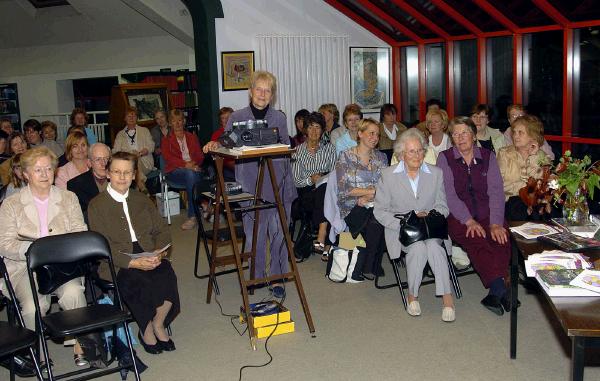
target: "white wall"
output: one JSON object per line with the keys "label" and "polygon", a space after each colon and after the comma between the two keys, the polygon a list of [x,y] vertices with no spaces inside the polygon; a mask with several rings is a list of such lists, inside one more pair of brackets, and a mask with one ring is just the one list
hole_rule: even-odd
{"label": "white wall", "polygon": [[181,69],[195,69],[193,51],[171,36],[154,36],[146,38],[141,38],[41,46],[0,50],[0,83],[17,83],[22,121],[28,119],[31,115],[69,112],[73,105],[67,101],[73,98],[72,90],[61,81],[76,79],[110,76],[118,76],[127,73],[158,70],[162,68]]}
{"label": "white wall", "polygon": [[[222,81],[220,52],[224,51],[249,50],[258,52],[258,43],[256,36],[260,34],[285,35],[322,35],[349,36],[351,46],[374,47],[390,47],[386,43],[369,32],[326,3],[322,0],[221,0],[224,14],[224,19],[216,19],[216,28],[220,92],[219,96],[221,106],[227,106],[237,109],[247,106],[248,102],[248,91],[234,91],[222,92]],[[280,88],[289,84],[279,83]],[[337,107],[343,108],[344,104]]]}

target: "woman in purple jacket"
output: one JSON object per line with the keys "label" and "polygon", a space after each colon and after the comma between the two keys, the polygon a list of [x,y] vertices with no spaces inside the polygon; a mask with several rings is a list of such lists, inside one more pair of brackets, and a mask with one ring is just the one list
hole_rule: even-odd
{"label": "woman in purple jacket", "polygon": [[511,249],[507,227],[504,217],[504,205],[503,183],[494,152],[476,146],[477,132],[475,124],[468,117],[454,117],[449,124],[449,132],[452,138],[454,146],[438,155],[437,166],[441,168],[444,174],[444,182],[450,214],[448,218],[449,234],[451,239],[466,251],[484,286],[489,289],[489,293],[480,303],[499,316],[510,309],[510,296],[505,285]]}
{"label": "woman in purple jacket", "polygon": [[[225,131],[230,131],[234,122],[238,122],[250,120],[266,120],[269,127],[278,129],[280,142],[289,145],[290,141],[287,129],[286,115],[270,106],[275,96],[277,84],[276,79],[271,73],[264,71],[257,71],[252,74],[249,92],[250,102],[249,106],[232,113],[227,123]],[[288,251],[276,208],[261,210],[257,235],[255,277],[260,278],[270,275],[283,274],[288,271]],[[276,179],[280,189],[280,196],[284,205],[286,217],[289,221],[291,205],[297,194],[293,178],[289,157],[273,159],[273,163]],[[245,160],[235,164],[235,180],[240,183],[244,192],[254,193],[258,174],[258,160]],[[254,217],[254,212],[243,214],[243,224],[246,237],[245,251],[249,251],[252,246],[252,233]],[[273,192],[270,177],[265,173],[261,195],[264,200],[274,202],[275,198]],[[275,297],[280,298],[285,295],[285,288],[280,284],[274,284],[272,290]],[[213,141],[204,146],[204,153],[218,148],[220,143]],[[266,269],[266,257],[267,239],[269,243],[271,261],[269,270]]]}

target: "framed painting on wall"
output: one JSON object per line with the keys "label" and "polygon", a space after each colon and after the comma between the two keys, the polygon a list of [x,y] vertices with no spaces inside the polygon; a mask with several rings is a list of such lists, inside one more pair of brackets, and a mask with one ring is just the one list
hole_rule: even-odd
{"label": "framed painting on wall", "polygon": [[230,51],[228,52],[221,52],[222,89],[224,91],[229,91],[244,90],[249,88],[251,75],[254,71],[254,51]]}
{"label": "framed painting on wall", "polygon": [[390,48],[361,47],[350,47],[350,74],[351,102],[359,105],[363,112],[379,112],[380,107],[384,104],[390,102]]}
{"label": "framed painting on wall", "polygon": [[161,109],[168,110],[168,103],[166,89],[162,88],[149,88],[147,89],[133,89],[126,91],[127,102],[129,106],[136,107],[138,115],[138,122],[154,122],[154,115],[156,111]]}

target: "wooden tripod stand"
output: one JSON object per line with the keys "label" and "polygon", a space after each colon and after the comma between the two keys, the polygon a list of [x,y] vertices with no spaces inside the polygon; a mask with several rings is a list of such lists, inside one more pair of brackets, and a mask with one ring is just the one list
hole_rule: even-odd
{"label": "wooden tripod stand", "polygon": [[[236,265],[242,294],[245,317],[248,327],[249,336],[252,348],[256,350],[256,335],[253,323],[253,319],[250,313],[249,296],[252,287],[281,280],[294,281],[311,335],[315,331],[314,326],[296,263],[294,259],[292,244],[284,209],[273,165],[273,157],[289,156],[293,151],[286,147],[277,149],[256,150],[241,153],[223,148],[211,152],[215,161],[217,173],[217,182],[215,198],[215,216],[213,228],[213,232],[219,232],[219,215],[222,202],[229,227],[234,260]],[[292,270],[282,274],[277,274],[255,279],[255,261],[260,210],[271,208],[277,209],[288,252],[288,261]],[[223,162],[225,158],[234,159],[258,159],[258,175],[255,193],[248,206],[233,209],[230,204],[228,195],[224,192],[225,184],[223,173]],[[251,251],[241,253],[237,244],[237,237],[233,220],[234,211],[255,211],[252,235],[252,242]],[[212,242],[212,259],[210,263],[209,279],[207,293],[207,303],[210,303],[216,266],[223,265],[228,261],[219,261],[217,254],[217,240],[215,236]],[[268,170],[275,199],[275,203],[266,201],[261,198],[265,168]],[[250,278],[246,279],[242,263],[243,259],[250,259]]]}

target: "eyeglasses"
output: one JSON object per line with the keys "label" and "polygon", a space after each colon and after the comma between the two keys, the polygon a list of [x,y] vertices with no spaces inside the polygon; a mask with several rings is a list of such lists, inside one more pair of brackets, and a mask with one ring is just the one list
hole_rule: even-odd
{"label": "eyeglasses", "polygon": [[126,171],[110,170],[110,173],[115,176],[118,177],[122,177],[127,178],[132,176],[133,175],[133,171]]}
{"label": "eyeglasses", "polygon": [[458,139],[462,137],[468,137],[468,135],[472,132],[468,131],[465,131],[461,132],[455,132],[451,135],[453,139]]}
{"label": "eyeglasses", "polygon": [[38,176],[40,176],[43,174],[47,174],[55,172],[53,167],[36,167],[34,168],[33,169],[33,173]]}
{"label": "eyeglasses", "polygon": [[409,150],[405,151],[405,154],[412,157],[420,156],[424,153],[424,149],[420,149],[416,150]]}
{"label": "eyeglasses", "polygon": [[110,158],[108,157],[95,157],[97,158],[92,158],[91,161],[95,163],[106,163],[108,162]]}

